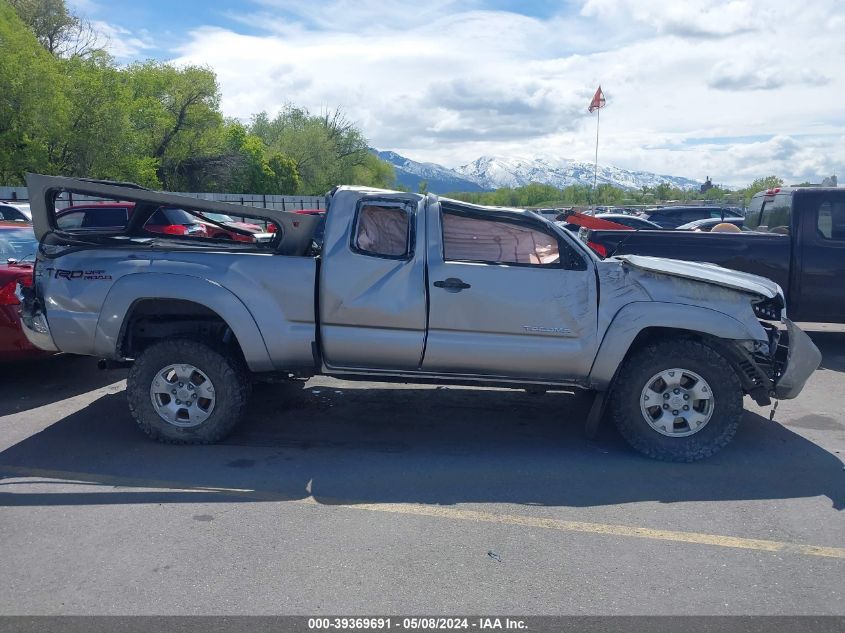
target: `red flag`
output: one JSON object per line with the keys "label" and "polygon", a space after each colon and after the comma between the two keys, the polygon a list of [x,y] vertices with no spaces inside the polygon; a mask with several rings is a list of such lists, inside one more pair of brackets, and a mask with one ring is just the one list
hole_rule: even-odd
{"label": "red flag", "polygon": [[606,106],[606,100],[603,94],[600,86],[599,86],[588,108],[589,113]]}

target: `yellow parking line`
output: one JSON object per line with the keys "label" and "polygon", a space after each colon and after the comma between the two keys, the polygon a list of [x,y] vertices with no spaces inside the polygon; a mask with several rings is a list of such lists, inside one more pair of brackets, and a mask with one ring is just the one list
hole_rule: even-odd
{"label": "yellow parking line", "polygon": [[672,531],[622,525],[574,521],[519,515],[500,514],[454,508],[412,504],[358,504],[343,506],[351,508],[374,511],[448,518],[488,523],[494,523],[532,527],[565,531],[640,538],[774,552],[790,552],[806,555],[839,558],[845,558],[845,548],[827,547],[768,540],[754,539],[690,532]]}
{"label": "yellow parking line", "polygon": [[627,537],[772,552],[781,552],[812,556],[845,559],[845,548],[820,546],[769,540],[745,538],[702,533],[654,529],[624,525],[564,520],[523,515],[501,514],[452,507],[404,503],[355,503],[351,501],[309,497],[297,498],[279,492],[235,488],[186,486],[182,482],[112,476],[82,472],[35,469],[0,465],[0,472],[17,476],[81,482],[119,487],[164,488],[175,491],[206,492],[261,501],[285,501],[310,505],[329,505],[346,509],[450,519],[483,523],[520,526],[571,532]]}

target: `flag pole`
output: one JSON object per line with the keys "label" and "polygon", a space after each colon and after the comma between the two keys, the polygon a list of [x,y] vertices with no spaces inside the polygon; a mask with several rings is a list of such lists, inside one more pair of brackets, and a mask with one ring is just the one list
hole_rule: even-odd
{"label": "flag pole", "polygon": [[[597,108],[597,117],[596,140],[595,156],[594,169],[594,185],[593,190],[594,196],[596,195],[597,179],[597,160],[598,156],[599,136],[600,117],[600,113],[601,107]],[[597,202],[597,197],[595,199]]]}

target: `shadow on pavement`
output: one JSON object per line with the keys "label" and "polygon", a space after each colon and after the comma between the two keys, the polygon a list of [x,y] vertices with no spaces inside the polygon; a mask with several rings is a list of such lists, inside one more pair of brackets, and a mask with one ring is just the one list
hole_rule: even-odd
{"label": "shadow on pavement", "polygon": [[112,371],[98,370],[95,358],[61,354],[57,355],[12,362],[0,363],[0,417],[17,413],[58,402],[122,380],[126,375],[126,370]]}
{"label": "shadow on pavement", "polygon": [[[518,391],[445,388],[364,388],[359,384],[340,383],[343,387],[264,385],[257,387],[247,421],[225,444],[214,446],[167,446],[152,443],[134,427],[122,393],[106,395],[0,454],[0,505],[58,505],[262,501],[315,497],[319,503],[413,503],[446,504],[484,502],[583,507],[653,500],[669,503],[683,501],[773,499],[827,496],[837,510],[845,507],[841,462],[822,448],[784,427],[748,412],[734,443],[712,459],[693,464],[670,464],[651,461],[632,452],[613,429],[605,427],[598,441],[587,441],[582,432],[590,399],[563,391],[534,396]],[[12,493],[17,483],[8,480],[26,473],[49,478],[51,471],[83,473],[78,480],[103,485],[99,492]]]}
{"label": "shadow on pavement", "polygon": [[839,372],[845,372],[845,332],[823,331],[810,331],[809,334],[811,338],[823,353],[823,358],[820,369],[826,370],[831,370]]}

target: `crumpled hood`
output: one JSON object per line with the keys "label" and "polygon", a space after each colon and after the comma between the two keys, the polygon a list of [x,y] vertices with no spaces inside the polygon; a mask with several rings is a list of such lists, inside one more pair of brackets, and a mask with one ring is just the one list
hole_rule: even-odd
{"label": "crumpled hood", "polygon": [[614,258],[630,266],[647,271],[679,277],[716,285],[740,291],[756,294],[770,299],[783,294],[779,285],[763,277],[747,273],[731,270],[714,264],[682,261],[673,259],[635,255],[619,255]]}

